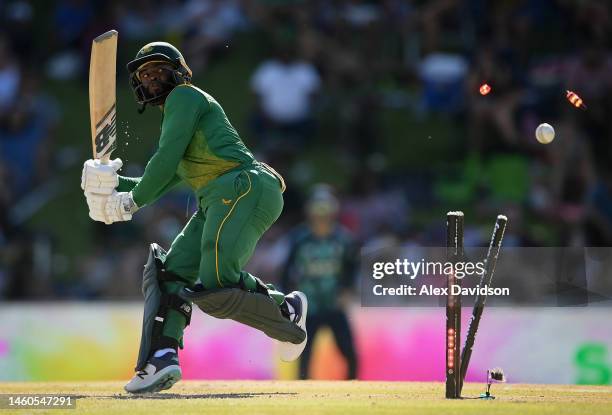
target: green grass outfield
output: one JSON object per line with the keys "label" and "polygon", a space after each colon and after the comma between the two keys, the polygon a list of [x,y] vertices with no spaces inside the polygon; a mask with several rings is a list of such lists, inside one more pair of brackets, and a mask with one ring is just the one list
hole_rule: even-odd
{"label": "green grass outfield", "polygon": [[[612,386],[502,384],[493,386],[493,393],[498,398],[494,400],[447,400],[443,398],[443,383],[337,381],[183,381],[169,391],[157,394],[142,396],[127,395],[122,389],[123,383],[117,382],[15,383],[0,383],[0,393],[39,394],[69,394],[78,396],[76,410],[12,410],[0,409],[0,413],[99,414],[213,414],[218,415],[233,414],[270,414],[289,415],[312,414],[442,414],[446,415],[459,414],[590,414],[612,414]],[[477,397],[484,389],[483,384],[467,384],[464,389],[464,396]]]}

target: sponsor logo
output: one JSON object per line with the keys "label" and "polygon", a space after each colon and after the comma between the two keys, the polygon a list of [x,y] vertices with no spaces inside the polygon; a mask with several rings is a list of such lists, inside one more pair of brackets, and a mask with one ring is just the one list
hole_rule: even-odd
{"label": "sponsor logo", "polygon": [[98,124],[96,126],[96,134],[95,139],[96,155],[98,159],[105,155],[109,155],[116,148],[116,116],[115,105],[113,105]]}

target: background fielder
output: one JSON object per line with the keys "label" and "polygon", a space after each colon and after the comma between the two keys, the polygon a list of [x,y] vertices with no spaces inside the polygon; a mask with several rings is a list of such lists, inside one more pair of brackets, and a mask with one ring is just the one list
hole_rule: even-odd
{"label": "background fielder", "polygon": [[[358,264],[358,253],[355,242],[349,233],[338,221],[339,202],[328,185],[319,184],[314,190],[306,206],[307,221],[292,232],[289,253],[282,277],[282,289],[297,289],[306,294],[310,300],[309,305],[309,316],[306,327],[313,340],[320,329],[327,326],[331,329],[338,348],[346,360],[347,366],[346,378],[354,380],[357,376],[358,364],[352,331],[347,314],[347,308],[350,303]],[[300,360],[300,379],[310,378],[310,363],[313,344],[311,340],[306,346]]]}

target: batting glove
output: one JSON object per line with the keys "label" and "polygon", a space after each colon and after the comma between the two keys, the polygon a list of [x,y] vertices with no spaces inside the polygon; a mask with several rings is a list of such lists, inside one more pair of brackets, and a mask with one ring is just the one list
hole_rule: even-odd
{"label": "batting glove", "polygon": [[105,209],[106,203],[109,196],[92,193],[85,193],[86,198],[89,211],[89,216],[92,220],[105,223],[110,224],[113,222],[109,222],[106,216]]}
{"label": "batting glove", "polygon": [[109,195],[113,193],[119,182],[117,171],[122,167],[122,160],[117,158],[104,165],[97,158],[96,160],[90,159],[85,162],[83,167],[81,181],[81,187],[85,193],[94,193],[98,194]]}
{"label": "batting glove", "polygon": [[94,220],[102,222],[108,225],[116,222],[127,221],[131,220],[134,213],[139,209],[133,200],[131,192],[114,192],[110,195],[102,195],[91,193],[86,193],[86,196],[89,209],[89,216]]}
{"label": "batting glove", "polygon": [[108,197],[105,209],[107,219],[113,222],[128,221],[132,219],[132,216],[139,208],[134,201],[131,192],[115,192]]}

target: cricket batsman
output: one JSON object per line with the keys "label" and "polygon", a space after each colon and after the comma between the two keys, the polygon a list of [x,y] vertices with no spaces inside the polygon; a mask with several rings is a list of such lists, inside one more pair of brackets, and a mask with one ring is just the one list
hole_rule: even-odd
{"label": "cricket batsman", "polygon": [[192,73],[179,50],[166,42],[153,42],[144,46],[127,66],[131,84],[141,111],[148,105],[158,107],[163,114],[158,148],[146,166],[142,178],[122,177],[116,172],[123,166],[120,158],[103,165],[98,159],[85,161],[81,185],[86,197],[91,219],[108,224],[130,220],[137,211],[153,203],[180,182],[186,183],[194,190],[198,203],[198,209],[172,243],[168,252],[155,243],[150,246],[149,257],[144,269],[142,288],[144,299],[143,325],[135,375],[124,388],[131,393],[156,392],[167,389],[181,379],[177,350],[183,347],[183,331],[190,321],[192,304],[196,304],[204,312],[217,318],[229,318],[259,329],[279,342],[279,351],[282,359],[288,361],[298,359],[307,342],[306,326],[307,300],[303,293],[295,291],[286,296],[242,269],[251,257],[259,239],[281,214],[285,185],[282,177],[267,164],[256,161],[228,119],[219,103],[210,95],[191,84]]}

